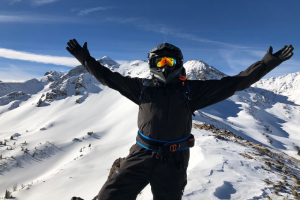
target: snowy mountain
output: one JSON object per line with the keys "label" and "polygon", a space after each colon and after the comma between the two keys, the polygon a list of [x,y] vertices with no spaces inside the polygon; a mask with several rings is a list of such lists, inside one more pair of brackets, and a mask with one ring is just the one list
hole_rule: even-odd
{"label": "snowy mountain", "polygon": [[[9,190],[16,199],[26,200],[45,199],[69,199],[73,196],[79,196],[85,199],[91,199],[96,195],[107,178],[110,169],[115,159],[127,156],[130,147],[134,144],[137,131],[136,126],[138,107],[115,91],[103,86],[80,65],[65,74],[53,71],[47,72],[43,77],[19,83],[0,82],[0,197],[4,196],[5,191]],[[183,200],[208,199],[262,199],[267,196],[272,199],[293,199],[299,193],[300,163],[299,149],[300,143],[299,127],[300,119],[299,84],[300,72],[279,77],[259,81],[246,90],[237,92],[230,98],[196,112],[193,121],[194,127],[192,131],[196,139],[196,145],[191,150],[191,155],[188,171],[188,182],[184,194]],[[139,60],[119,64],[106,56],[97,60],[106,67],[125,76],[151,78],[147,62]],[[201,61],[191,60],[184,64],[188,79],[199,80],[220,79],[227,75]],[[150,187],[148,185],[136,199],[141,200],[152,200]]]}
{"label": "snowy mountain", "polygon": [[293,73],[284,75],[279,77],[266,79],[259,81],[252,86],[268,90],[273,92],[276,94],[283,95],[289,97],[288,100],[292,101],[298,104],[300,104],[300,72],[296,72],[298,73]]}
{"label": "snowy mountain", "polygon": [[216,79],[218,80],[226,76],[228,76],[213,67],[202,61],[192,60],[188,60],[184,65],[184,66],[186,70],[186,75],[187,79],[192,80],[205,80]]}

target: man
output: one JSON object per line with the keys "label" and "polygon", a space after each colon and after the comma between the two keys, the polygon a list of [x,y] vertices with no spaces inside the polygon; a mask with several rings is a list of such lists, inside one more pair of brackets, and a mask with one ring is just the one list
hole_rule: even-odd
{"label": "man", "polygon": [[290,45],[284,47],[279,51],[274,54],[271,46],[268,51],[261,61],[256,62],[245,70],[234,76],[229,76],[225,77],[220,80],[186,80],[183,65],[183,56],[180,49],[170,44],[166,43],[159,45],[150,51],[148,58],[152,79],[145,79],[125,77],[116,72],[112,72],[91,57],[87,48],[87,43],[84,43],[83,49],[74,38],[73,40],[69,40],[67,49],[86,69],[91,74],[104,85],[116,90],[139,106],[137,143],[122,165],[115,170],[111,178],[107,180],[100,191],[98,196],[99,200],[133,200],[146,185],[150,183],[153,195],[155,200],[180,200],[187,182],[187,177],[186,173],[189,160],[189,148],[194,145],[194,139],[190,132],[192,127],[192,116],[193,112],[226,99],[231,96],[237,91],[243,90],[249,87],[281,63],[289,59],[293,56],[292,52],[294,48]]}

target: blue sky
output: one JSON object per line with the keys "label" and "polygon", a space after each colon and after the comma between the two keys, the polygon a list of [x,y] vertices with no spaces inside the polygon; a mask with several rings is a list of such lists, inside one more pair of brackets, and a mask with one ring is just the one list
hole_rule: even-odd
{"label": "blue sky", "polygon": [[52,70],[66,72],[79,63],[65,50],[68,40],[76,38],[80,44],[88,41],[88,47],[92,56],[98,59],[106,55],[114,60],[119,61],[146,60],[148,51],[164,41],[175,45],[182,49],[185,61],[192,59],[201,60],[229,75],[234,75],[244,70],[253,63],[261,59],[271,45],[275,53],[285,45],[292,44],[295,48],[293,57],[268,74],[263,78],[276,77],[286,74],[300,71],[300,0],[262,0],[175,0],[153,1],[129,0],[29,0],[1,0],[0,8],[0,81],[18,81],[41,77],[46,72]]}

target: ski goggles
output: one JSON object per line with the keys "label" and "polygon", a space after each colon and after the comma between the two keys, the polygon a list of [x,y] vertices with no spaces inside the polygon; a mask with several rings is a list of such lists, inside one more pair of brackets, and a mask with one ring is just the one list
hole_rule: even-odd
{"label": "ski goggles", "polygon": [[171,67],[175,67],[176,63],[176,59],[175,58],[167,57],[158,57],[160,58],[156,58],[155,62],[157,67],[160,67],[158,68],[166,66]]}

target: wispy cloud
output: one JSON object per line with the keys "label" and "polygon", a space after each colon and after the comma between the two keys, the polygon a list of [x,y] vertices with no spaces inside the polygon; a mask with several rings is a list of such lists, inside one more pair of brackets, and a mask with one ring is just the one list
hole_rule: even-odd
{"label": "wispy cloud", "polygon": [[247,51],[246,52],[253,56],[260,58],[264,58],[262,57],[267,53],[268,49],[266,47],[266,51],[251,50]]}
{"label": "wispy cloud", "polygon": [[[266,51],[254,50],[240,50],[224,49],[219,51],[222,58],[226,61],[231,70],[225,71],[223,72],[229,75],[234,75],[239,73],[240,72],[245,70],[251,65],[257,61],[261,60],[263,57],[267,52],[267,49]],[[299,71],[300,62],[292,58],[291,59],[291,60],[286,61],[274,69],[262,78],[264,78],[277,77],[286,74],[297,72]]]}
{"label": "wispy cloud", "polygon": [[21,0],[11,0],[9,3],[9,5],[12,5],[18,2],[21,2]]}
{"label": "wispy cloud", "polygon": [[0,22],[17,22],[26,21],[26,18],[25,20],[20,16],[5,15],[0,15]]}
{"label": "wispy cloud", "polygon": [[79,21],[71,18],[61,17],[48,16],[34,15],[0,15],[0,23],[54,23],[52,22],[59,23],[77,22]]}
{"label": "wispy cloud", "polygon": [[191,34],[187,33],[175,28],[169,27],[167,25],[159,23],[152,23],[148,20],[140,18],[115,18],[109,17],[111,18],[106,18],[105,21],[111,21],[119,23],[128,23],[133,25],[140,29],[146,30],[151,32],[160,33],[164,35],[168,35],[189,40],[196,41],[202,43],[208,43],[228,48],[241,49],[249,49],[250,47],[234,44],[232,44],[224,42],[211,40],[206,38],[202,38],[196,35]]}
{"label": "wispy cloud", "polygon": [[38,6],[39,6],[51,3],[58,1],[60,0],[32,0],[33,5]]}
{"label": "wispy cloud", "polygon": [[108,17],[100,21],[105,22],[112,22],[123,23],[121,24],[126,23],[134,23],[139,21],[141,19],[139,18],[134,18],[136,17],[128,18],[118,18],[112,17]]}
{"label": "wispy cloud", "polygon": [[241,50],[231,49],[221,49],[220,52],[221,57],[225,60],[230,68],[231,68],[232,72],[236,73],[241,71],[245,69],[253,63],[257,61],[262,59],[264,54],[262,55],[261,56],[258,52],[260,51]]}
{"label": "wispy cloud", "polygon": [[[254,47],[237,44],[233,44],[221,41],[218,41],[200,37],[197,35],[191,34],[179,29],[171,27],[167,25],[159,23],[151,23],[149,20],[141,18],[115,18],[111,17],[104,20],[119,23],[127,23],[132,25],[140,29],[151,32],[158,33],[162,34],[166,36],[171,36],[201,43],[206,43],[217,46],[218,49],[220,49],[219,55],[225,60],[230,68],[223,72],[229,75],[234,75],[248,68],[252,64],[257,61],[261,60],[266,53],[268,49],[264,50],[256,50]],[[275,76],[279,76],[284,74],[298,72],[299,70],[300,62],[292,59],[283,63],[278,67],[267,74],[264,78]]]}
{"label": "wispy cloud", "polygon": [[67,57],[62,57],[47,55],[34,54],[32,53],[17,51],[9,49],[0,48],[0,57],[11,59],[21,60],[35,62],[43,63],[48,64],[60,65],[72,67],[80,65],[80,64],[75,58]]}
{"label": "wispy cloud", "polygon": [[82,15],[80,16],[85,15],[86,15],[92,12],[98,11],[102,10],[100,11],[111,9],[111,7],[94,7],[96,8],[91,8],[79,11],[78,14],[78,15]]}

